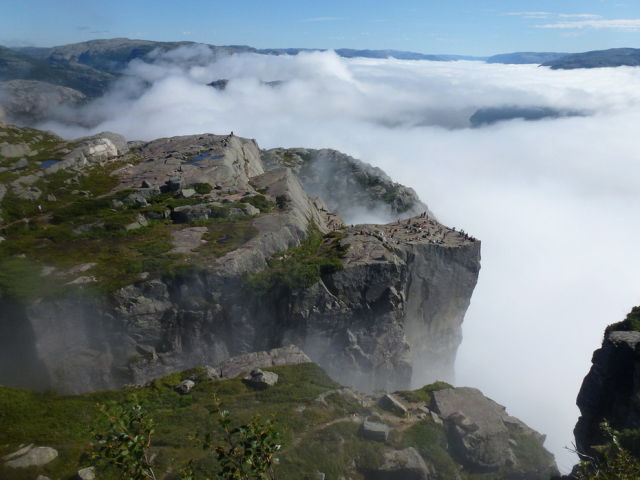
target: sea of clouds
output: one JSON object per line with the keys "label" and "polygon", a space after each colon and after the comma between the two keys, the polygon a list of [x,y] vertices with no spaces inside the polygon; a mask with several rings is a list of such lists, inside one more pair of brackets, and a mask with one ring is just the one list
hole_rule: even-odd
{"label": "sea of clouds", "polygon": [[[267,56],[247,54],[216,58],[207,47],[190,47],[132,62],[123,79],[103,98],[68,114],[67,119],[84,123],[84,128],[60,121],[42,125],[70,138],[110,129],[132,140],[206,132],[235,134],[256,139],[261,147],[335,148],[384,169],[395,180],[414,188],[443,223],[462,228],[482,240],[482,273],[464,324],[464,339],[457,361],[457,384],[477,387],[548,437],[546,446],[555,453],[562,471],[569,470],[576,458],[563,448],[573,445],[572,429],[579,415],[574,400],[607,324],[621,320],[640,297],[638,240],[640,236],[640,156],[637,127],[640,123],[640,69],[630,68],[560,71],[529,65],[504,65],[473,62],[439,62],[341,58],[332,52],[303,53],[297,56]],[[472,129],[468,118],[480,107],[547,107],[561,111],[580,112],[580,116],[530,121],[512,120]],[[217,79],[230,80],[224,91],[206,84]]]}

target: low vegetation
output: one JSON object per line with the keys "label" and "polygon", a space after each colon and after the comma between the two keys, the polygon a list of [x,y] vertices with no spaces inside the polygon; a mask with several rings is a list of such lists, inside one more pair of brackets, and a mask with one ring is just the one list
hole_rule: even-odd
{"label": "low vegetation", "polygon": [[249,285],[260,294],[277,291],[281,292],[299,288],[307,288],[318,282],[323,275],[330,274],[343,268],[342,260],[349,246],[342,243],[343,233],[336,231],[324,236],[313,222],[309,227],[306,238],[301,244],[286,251],[278,253],[268,260],[268,265],[266,269],[249,277]]}
{"label": "low vegetation", "polygon": [[613,331],[640,331],[640,306],[635,306],[623,321],[612,324],[607,327],[604,334],[608,334]]}

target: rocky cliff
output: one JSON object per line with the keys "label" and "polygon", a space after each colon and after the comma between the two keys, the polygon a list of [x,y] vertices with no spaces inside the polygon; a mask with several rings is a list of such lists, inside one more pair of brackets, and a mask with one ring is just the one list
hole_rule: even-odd
{"label": "rocky cliff", "polygon": [[592,360],[593,365],[584,380],[577,399],[577,404],[580,409],[581,415],[574,431],[578,452],[591,455],[594,447],[608,442],[599,425],[606,420],[613,429],[623,432],[625,444],[630,445],[636,453],[640,436],[640,405],[637,401],[640,397],[640,351],[638,347],[640,343],[640,307],[635,307],[624,321],[612,325],[607,328],[601,348],[594,352]]}
{"label": "rocky cliff", "polygon": [[[346,226],[321,198],[310,196],[292,169],[271,164],[266,172],[256,142],[231,135],[200,135],[127,143],[119,136],[107,133],[69,142],[35,130],[5,126],[3,136],[0,261],[0,323],[8,334],[1,336],[2,348],[21,353],[17,362],[2,367],[0,382],[31,387],[54,386],[69,393],[116,387],[128,383],[142,383],[154,377],[194,365],[218,363],[227,357],[292,343],[300,346],[335,378],[365,390],[406,388],[412,383],[451,378],[456,350],[461,340],[461,324],[479,272],[480,243],[468,235],[440,225],[428,212],[391,224]],[[368,173],[375,185],[394,185],[395,191],[375,189],[368,193],[370,201],[385,202],[400,216],[399,205],[406,205],[406,191],[381,174],[378,180]],[[415,197],[411,208],[424,206]]]}

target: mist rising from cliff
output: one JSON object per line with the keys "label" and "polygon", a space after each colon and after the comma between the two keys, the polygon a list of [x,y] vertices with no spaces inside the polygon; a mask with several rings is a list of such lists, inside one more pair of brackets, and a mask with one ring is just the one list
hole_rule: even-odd
{"label": "mist rising from cliff", "polygon": [[[637,253],[640,161],[635,131],[640,120],[640,70],[630,68],[558,71],[527,65],[488,65],[471,62],[443,63],[369,59],[341,59],[330,52],[301,54],[295,57],[274,57],[246,54],[216,60],[199,50],[181,49],[170,56],[156,56],[153,62],[134,62],[109,95],[75,112],[64,122],[43,125],[69,137],[108,129],[139,139],[205,132],[228,133],[256,138],[262,147],[334,148],[383,168],[394,180],[413,187],[443,222],[467,230],[483,241],[483,268],[464,327],[465,335],[458,361],[458,383],[477,387],[549,437],[547,444],[557,455],[560,467],[566,469],[575,460],[561,449],[570,444],[578,412],[574,405],[580,382],[588,370],[591,353],[598,344],[605,324],[621,319],[640,296],[637,279],[640,257]],[[526,122],[518,119],[471,130],[468,118],[479,108],[505,106],[540,107],[579,112],[589,116]],[[224,91],[206,84],[219,78],[230,79]],[[70,124],[71,119],[92,126],[88,129]]]}

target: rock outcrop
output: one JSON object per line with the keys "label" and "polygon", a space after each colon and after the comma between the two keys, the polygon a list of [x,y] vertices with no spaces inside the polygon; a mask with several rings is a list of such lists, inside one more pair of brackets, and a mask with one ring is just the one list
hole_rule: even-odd
{"label": "rock outcrop", "polygon": [[[42,211],[40,221],[68,227],[82,241],[91,241],[99,248],[101,235],[130,252],[147,271],[123,265],[108,281],[119,286],[91,296],[74,291],[19,300],[20,310],[0,308],[0,321],[11,323],[6,315],[17,315],[26,333],[19,340],[10,336],[0,340],[36,354],[23,363],[44,366],[37,384],[25,376],[22,386],[54,386],[69,393],[144,383],[149,379],[194,365],[216,365],[231,356],[293,344],[299,346],[338,380],[367,391],[382,389],[392,390],[452,377],[456,350],[461,340],[461,324],[479,273],[480,242],[466,234],[446,228],[430,216],[413,192],[390,181],[381,171],[358,163],[358,174],[374,182],[370,199],[390,199],[396,213],[422,210],[422,214],[393,224],[345,226],[339,216],[329,211],[324,199],[310,196],[292,169],[274,165],[265,172],[257,142],[232,135],[194,135],[127,144],[116,134],[104,133],[70,144],[59,161],[41,171],[31,170],[11,183],[12,192],[44,203],[29,213],[35,220]],[[39,264],[43,281],[81,288],[105,288],[105,278],[122,259],[85,258],[68,251],[77,265],[92,265],[82,272],[68,266]],[[315,231],[331,268],[290,265],[290,249],[303,243]],[[108,170],[117,185],[105,194],[74,187],[98,167]],[[22,244],[8,237],[2,246],[27,261],[38,261],[38,252],[22,250]],[[60,208],[57,198],[63,194],[70,204],[76,198],[100,214],[85,215],[84,209]],[[329,155],[332,168],[353,169],[354,161],[335,152]],[[152,232],[174,244],[131,243],[144,236]],[[271,283],[258,289],[246,278],[263,271]],[[68,179],[51,191],[54,174]],[[354,198],[355,202],[368,195],[366,185]],[[168,263],[176,266],[170,271],[157,267]],[[323,155],[313,158],[319,168]],[[114,237],[113,231],[130,233]]]}
{"label": "rock outcrop", "polygon": [[608,326],[601,348],[594,352],[592,360],[593,365],[582,384],[577,400],[581,415],[574,430],[578,453],[589,454],[593,452],[592,447],[608,442],[599,425],[605,420],[616,430],[637,431],[640,427],[640,406],[637,400],[640,394],[640,331],[636,331],[640,317],[640,307],[635,307],[624,322]]}
{"label": "rock outcrop", "polygon": [[347,223],[361,223],[363,218],[374,219],[378,222],[387,222],[419,215],[425,211],[433,216],[426,205],[419,199],[414,190],[394,182],[380,169],[365,163],[335,150],[325,149],[318,150],[298,148],[284,149],[279,148],[263,151],[262,160],[267,170],[280,167],[291,168],[299,178],[306,191],[325,200],[330,210],[344,218]]}
{"label": "rock outcrop", "polygon": [[553,456],[548,454],[542,464],[538,460],[533,466],[524,454],[531,443],[541,446],[546,438],[541,435],[516,418],[507,414],[505,407],[484,396],[478,389],[462,387],[435,391],[432,395],[432,408],[444,420],[452,452],[466,468],[473,472],[488,472],[506,469],[529,470],[523,478],[545,480],[558,473]]}
{"label": "rock outcrop", "polygon": [[78,90],[41,81],[33,80],[11,80],[4,82],[0,82],[0,102],[4,108],[5,113],[10,121],[26,124],[35,122],[50,116],[55,108],[61,106],[76,106],[86,101],[87,97]]}

